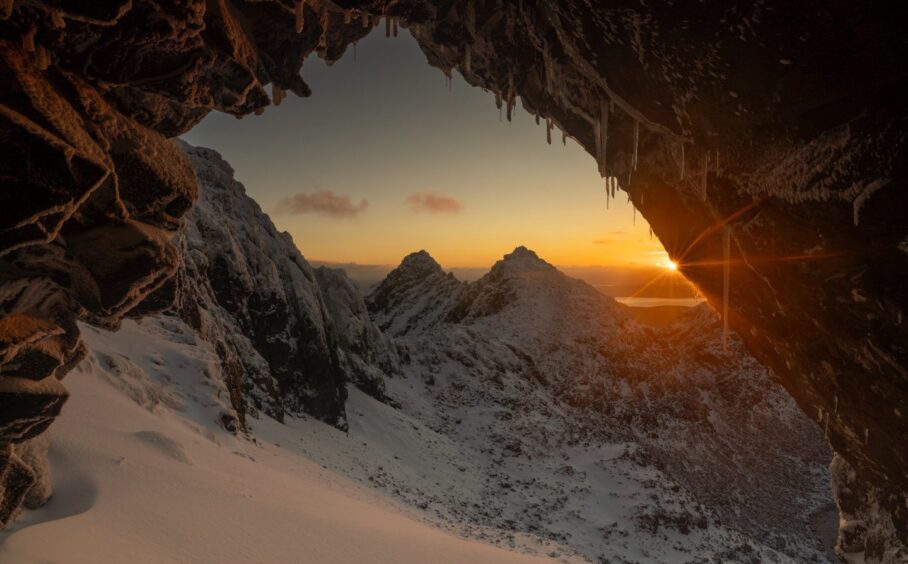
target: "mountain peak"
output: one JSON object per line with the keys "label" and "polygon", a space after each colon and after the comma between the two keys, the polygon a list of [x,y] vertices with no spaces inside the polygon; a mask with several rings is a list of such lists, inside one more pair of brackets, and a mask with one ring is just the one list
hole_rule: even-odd
{"label": "mountain peak", "polygon": [[442,268],[428,252],[424,250],[420,250],[406,256],[402,261],[396,270],[425,276],[437,272],[443,272]]}
{"label": "mountain peak", "polygon": [[506,255],[493,266],[493,271],[505,269],[522,271],[537,270],[555,270],[555,267],[542,259],[533,251],[524,246],[519,246],[510,253]]}

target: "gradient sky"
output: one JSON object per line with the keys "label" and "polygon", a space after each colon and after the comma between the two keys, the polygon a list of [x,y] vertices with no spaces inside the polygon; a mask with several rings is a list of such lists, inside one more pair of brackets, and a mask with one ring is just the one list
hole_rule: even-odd
{"label": "gradient sky", "polygon": [[303,254],[313,260],[395,265],[408,253],[425,247],[444,267],[487,267],[518,245],[525,245],[550,262],[561,265],[651,265],[666,260],[658,241],[650,241],[647,223],[639,216],[632,226],[632,209],[622,195],[606,211],[606,195],[593,158],[571,140],[563,148],[559,131],[553,132],[553,145],[547,146],[544,123],[540,126],[518,104],[513,123],[500,122],[493,94],[468,86],[456,72],[451,93],[440,70],[430,67],[414,39],[404,30],[398,38],[386,39],[378,29],[359,44],[356,63],[351,50],[332,67],[314,58],[307,60],[302,73],[314,95],[304,100],[291,94],[280,107],[270,107],[262,116],[240,119],[214,112],[183,138],[193,144],[215,148],[230,162],[249,193],[273,219],[279,229],[289,231]]}

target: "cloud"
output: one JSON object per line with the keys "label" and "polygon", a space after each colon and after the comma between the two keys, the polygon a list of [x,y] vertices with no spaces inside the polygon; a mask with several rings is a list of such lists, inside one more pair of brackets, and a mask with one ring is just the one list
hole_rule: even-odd
{"label": "cloud", "polygon": [[406,201],[413,212],[425,212],[435,214],[457,214],[462,210],[463,206],[461,202],[454,198],[446,195],[434,192],[421,192],[414,193],[407,197]]}
{"label": "cloud", "polygon": [[368,206],[368,200],[362,199],[356,204],[348,196],[335,194],[332,190],[322,190],[311,193],[297,193],[282,199],[276,204],[275,213],[280,214],[285,213],[295,215],[312,213],[337,218],[355,218],[366,210]]}
{"label": "cloud", "polygon": [[625,235],[627,231],[618,230],[610,231],[606,234],[611,235],[616,235],[619,237],[606,237],[594,240],[593,244],[601,245],[619,243],[623,239],[623,235]]}

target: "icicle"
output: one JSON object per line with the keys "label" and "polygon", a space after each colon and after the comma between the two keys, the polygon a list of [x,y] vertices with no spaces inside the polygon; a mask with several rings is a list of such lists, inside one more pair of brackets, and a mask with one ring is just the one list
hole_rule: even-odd
{"label": "icicle", "polygon": [[730,258],[731,236],[731,226],[725,225],[722,232],[723,262],[723,350],[727,352],[728,334],[729,294],[730,280]]}
{"label": "icicle", "polygon": [[633,211],[632,214],[632,225],[636,226],[635,225],[636,219],[636,206],[632,204],[632,206],[631,206]]}
{"label": "icicle", "polygon": [[361,12],[361,24],[363,28],[369,28],[371,23],[371,18],[369,14],[365,12]]}
{"label": "icicle", "polygon": [[600,110],[597,145],[597,157],[600,173],[603,177],[607,171],[607,146],[610,109],[609,108],[609,101],[604,98],[600,98]]}
{"label": "icicle", "polygon": [[563,146],[566,146],[567,135],[566,132],[562,131],[562,140]]}
{"label": "icicle", "polygon": [[259,107],[254,110],[254,115],[259,116],[264,114],[265,110],[265,108],[263,107]]}
{"label": "icicle", "polygon": [[304,28],[304,0],[297,0],[295,8],[296,26],[296,32],[301,33]]}
{"label": "icicle", "polygon": [[653,231],[651,225],[649,228],[649,237],[651,241],[653,237]]}
{"label": "icicle", "polygon": [[540,117],[537,113],[535,116],[535,122],[537,126],[540,125]]}
{"label": "icicle", "polygon": [[327,36],[330,20],[330,13],[326,10],[321,12],[320,23],[321,31],[317,48],[321,57],[325,57],[327,50]]}
{"label": "icicle", "polygon": [[638,160],[638,154],[639,132],[639,120],[635,121],[634,136],[634,141],[632,163],[632,167],[635,172],[637,170]]}
{"label": "icicle", "polygon": [[502,105],[502,99],[500,90],[496,90],[495,93],[495,104],[497,108],[501,109]]}
{"label": "icicle", "polygon": [[464,73],[471,73],[471,48],[469,44],[465,46],[464,52],[463,63]]}
{"label": "icicle", "polygon": [[399,31],[398,32],[399,26],[399,18],[395,16],[396,17],[392,17],[392,29],[393,37],[398,37]]}
{"label": "icicle", "polygon": [[357,42],[354,42],[353,45],[353,60],[355,64],[357,61]]}
{"label": "icicle", "polygon": [[513,82],[513,73],[509,71],[508,78],[507,105],[507,117],[509,124],[512,120],[512,113],[515,102],[515,92]]}
{"label": "icicle", "polygon": [[684,181],[685,173],[685,145],[683,141],[681,143],[681,158],[680,175],[680,179]]}
{"label": "icicle", "polygon": [[550,146],[552,143],[552,134],[551,136],[552,128],[552,120],[547,118],[546,123],[546,128],[547,142]]}
{"label": "icicle", "polygon": [[286,97],[286,93],[280,86],[275,83],[272,83],[272,101],[275,106],[279,106]]}
{"label": "icicle", "polygon": [[391,18],[386,15],[384,16],[385,20],[385,37],[390,39],[392,31],[392,27]]}

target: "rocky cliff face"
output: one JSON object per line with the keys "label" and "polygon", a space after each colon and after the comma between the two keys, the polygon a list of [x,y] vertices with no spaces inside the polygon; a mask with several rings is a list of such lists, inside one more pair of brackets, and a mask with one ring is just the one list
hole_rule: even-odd
{"label": "rocky cliff face", "polygon": [[[602,174],[627,191],[684,272],[717,305],[728,294],[731,324],[762,363],[769,364],[801,407],[829,430],[829,441],[879,502],[867,510],[895,523],[890,553],[904,556],[908,542],[908,453],[900,447],[908,433],[904,408],[908,394],[908,326],[902,323],[908,268],[908,226],[905,219],[906,131],[903,22],[906,9],[854,1],[651,3],[522,2],[328,1],[133,2],[117,0],[81,4],[9,0],[0,6],[0,143],[3,153],[0,222],[2,362],[12,408],[2,413],[4,476],[22,476],[24,467],[8,446],[28,439],[51,422],[65,395],[58,386],[28,384],[65,374],[80,355],[75,319],[113,328],[130,310],[139,315],[167,304],[179,258],[167,235],[195,198],[196,185],[188,162],[168,138],[187,130],[213,108],[238,115],[261,111],[270,101],[263,85],[273,83],[271,99],[277,104],[286,90],[309,95],[298,69],[312,51],[333,60],[386,16],[389,32],[401,23],[411,29],[434,66],[460,70],[471,84],[495,90],[509,107],[517,101],[583,145],[598,161]],[[7,375],[7,367],[25,367],[26,376]],[[17,479],[5,478],[4,490],[18,491]],[[728,291],[721,262],[731,264]]]}
{"label": "rocky cliff face", "polygon": [[198,203],[186,217],[186,227],[181,233],[181,249],[184,262],[178,275],[178,314],[218,352],[232,401],[243,425],[244,414],[262,412],[276,419],[306,413],[340,427],[346,426],[344,406],[347,382],[356,384],[380,398],[384,377],[396,370],[395,350],[371,322],[361,296],[342,272],[311,268],[287,233],[278,232],[266,214],[246,195],[243,186],[233,178],[233,169],[214,151],[182,144],[197,174],[201,189]]}
{"label": "rocky cliff face", "polygon": [[[663,329],[639,325],[614,301],[583,282],[569,278],[522,246],[498,262],[487,275],[474,283],[458,283],[423,251],[408,256],[366,300],[376,318],[385,320],[401,351],[403,377],[388,381],[388,394],[401,405],[401,411],[465,450],[449,463],[469,475],[430,490],[433,507],[473,526],[507,529],[562,541],[593,561],[620,560],[639,553],[654,561],[719,559],[725,561],[827,561],[809,523],[830,511],[828,464],[831,457],[821,433],[734,336],[724,352],[720,320],[704,305]],[[380,482],[419,504],[418,484],[397,482],[393,474]]]}

